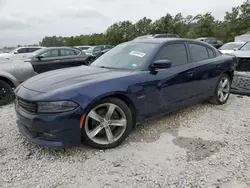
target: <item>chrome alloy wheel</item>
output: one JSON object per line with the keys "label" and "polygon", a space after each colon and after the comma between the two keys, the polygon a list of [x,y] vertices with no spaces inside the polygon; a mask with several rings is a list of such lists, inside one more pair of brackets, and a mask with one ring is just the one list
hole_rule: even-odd
{"label": "chrome alloy wheel", "polygon": [[230,82],[228,78],[227,77],[223,77],[220,82],[219,85],[217,95],[218,93],[218,99],[221,101],[219,102],[223,102],[226,101],[230,93]]}
{"label": "chrome alloy wheel", "polygon": [[125,131],[127,126],[127,121],[126,116],[123,110],[118,106],[114,104],[110,103],[105,103],[97,106],[90,111],[87,116],[85,120],[85,123],[84,128],[89,139],[98,144],[105,145],[111,144],[115,142],[121,138]]}

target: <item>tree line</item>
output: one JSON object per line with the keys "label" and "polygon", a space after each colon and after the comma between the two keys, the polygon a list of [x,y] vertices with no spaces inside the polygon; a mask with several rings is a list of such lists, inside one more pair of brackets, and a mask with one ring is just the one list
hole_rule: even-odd
{"label": "tree line", "polygon": [[234,41],[234,37],[245,33],[250,31],[250,0],[248,0],[239,6],[233,7],[231,11],[226,12],[223,20],[218,20],[210,13],[184,16],[180,13],[173,15],[167,14],[159,19],[154,21],[146,17],[142,18],[138,22],[134,23],[128,20],[115,23],[109,27],[104,33],[97,33],[86,35],[74,36],[68,37],[56,36],[48,37],[43,38],[39,45],[48,47],[55,46],[67,46],[90,45],[98,45],[105,44],[116,45],[133,39],[139,36],[150,34],[157,34],[168,33],[179,34],[183,38],[215,37],[220,40],[224,42]]}

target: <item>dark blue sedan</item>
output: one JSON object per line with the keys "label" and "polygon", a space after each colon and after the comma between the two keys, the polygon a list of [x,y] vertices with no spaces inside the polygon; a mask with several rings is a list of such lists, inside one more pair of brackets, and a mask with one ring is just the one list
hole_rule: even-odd
{"label": "dark blue sedan", "polygon": [[136,123],[147,119],[152,116],[164,114],[208,100],[219,105],[226,103],[229,97],[232,78],[236,61],[234,56],[221,55],[215,48],[208,44],[194,40],[172,38],[168,39],[149,39],[127,42],[117,46],[102,56],[89,66],[83,66],[74,68],[62,69],[41,74],[29,79],[16,89],[16,111],[18,119],[18,127],[21,133],[31,141],[37,144],[53,147],[68,146],[74,146],[79,144],[83,141],[94,147],[105,149],[115,147],[122,143],[129,134]]}

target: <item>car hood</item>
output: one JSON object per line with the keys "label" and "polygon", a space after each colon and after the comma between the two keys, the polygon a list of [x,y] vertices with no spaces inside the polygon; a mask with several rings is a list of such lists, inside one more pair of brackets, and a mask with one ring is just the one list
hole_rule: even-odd
{"label": "car hood", "polygon": [[234,52],[234,50],[219,50],[221,53],[226,54],[230,54]]}
{"label": "car hood", "polygon": [[35,91],[44,93],[49,92],[53,92],[65,90],[70,90],[78,88],[82,86],[105,80],[111,79],[124,76],[132,73],[130,72],[132,71],[120,71],[111,69],[107,69],[89,66],[80,66],[82,67],[77,67],[55,70],[57,71],[50,71],[36,76],[31,78],[25,82],[23,83],[23,87]]}
{"label": "car hood", "polygon": [[242,58],[249,57],[250,57],[250,51],[242,51],[238,50],[240,51],[236,51],[232,53],[234,55],[238,57],[244,57]]}
{"label": "car hood", "polygon": [[12,55],[14,54],[6,53],[1,53],[0,56],[0,58],[5,58],[14,56]]}

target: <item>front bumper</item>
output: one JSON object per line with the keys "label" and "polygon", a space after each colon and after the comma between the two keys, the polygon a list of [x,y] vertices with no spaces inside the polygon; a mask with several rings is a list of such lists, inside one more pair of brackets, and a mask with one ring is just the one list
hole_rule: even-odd
{"label": "front bumper", "polygon": [[81,144],[81,130],[80,128],[81,110],[77,109],[72,112],[68,113],[50,115],[34,114],[34,115],[27,113],[20,108],[16,105],[17,122],[19,131],[29,140],[34,143],[38,145],[53,147],[65,147],[76,146]]}
{"label": "front bumper", "polygon": [[234,78],[231,89],[231,93],[236,94],[245,95],[250,96],[250,72],[239,72],[235,71],[234,76]]}

